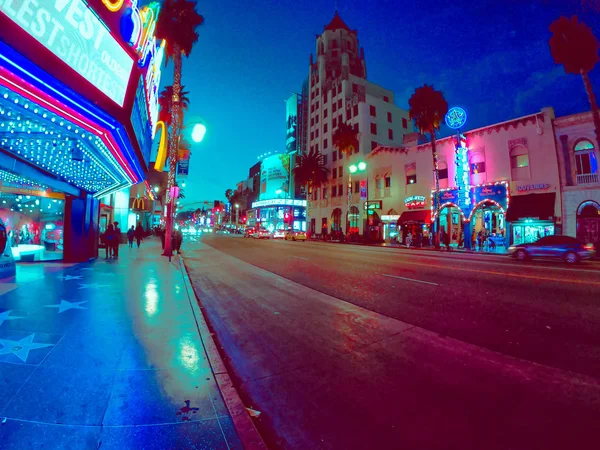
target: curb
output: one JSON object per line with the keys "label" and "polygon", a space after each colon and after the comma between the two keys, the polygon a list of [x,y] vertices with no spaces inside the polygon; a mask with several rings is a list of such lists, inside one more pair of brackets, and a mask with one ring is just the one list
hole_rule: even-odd
{"label": "curb", "polygon": [[[245,450],[264,450],[268,449],[244,405],[228,373],[209,328],[203,310],[200,306],[200,300],[190,280],[187,266],[183,257],[179,254],[181,270],[191,306],[195,316],[201,340],[203,344],[218,386],[227,408],[231,416],[237,434]],[[196,299],[196,303],[192,301],[192,297]]]}

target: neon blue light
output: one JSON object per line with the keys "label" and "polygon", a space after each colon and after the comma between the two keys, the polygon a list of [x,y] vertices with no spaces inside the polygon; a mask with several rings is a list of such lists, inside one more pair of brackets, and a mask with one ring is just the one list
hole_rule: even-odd
{"label": "neon blue light", "polygon": [[126,161],[134,173],[141,181],[144,177],[143,169],[127,136],[126,130],[120,123],[80,95],[74,92],[55,79],[7,45],[0,41],[0,65],[49,95],[59,99],[74,110],[90,120],[111,131],[122,151]]}
{"label": "neon blue light", "polygon": [[452,107],[447,113],[445,117],[445,122],[448,127],[452,129],[459,129],[464,126],[467,120],[467,113],[463,108],[459,107]]}

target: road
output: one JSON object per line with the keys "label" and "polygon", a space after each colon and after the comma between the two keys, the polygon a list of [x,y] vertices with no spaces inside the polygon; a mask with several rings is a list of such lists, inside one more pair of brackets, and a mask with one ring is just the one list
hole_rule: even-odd
{"label": "road", "polygon": [[185,258],[198,295],[245,401],[262,412],[258,425],[273,448],[341,448],[466,449],[597,448],[600,436],[600,266],[594,262],[573,268],[547,263],[514,263],[505,257],[392,249],[311,242],[260,241],[230,236],[207,235],[186,244]]}

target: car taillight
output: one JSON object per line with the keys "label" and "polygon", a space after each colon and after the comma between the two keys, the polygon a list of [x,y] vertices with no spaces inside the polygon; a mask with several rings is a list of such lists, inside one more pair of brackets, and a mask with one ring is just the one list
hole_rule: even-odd
{"label": "car taillight", "polygon": [[594,249],[594,245],[590,243],[589,243],[584,246],[584,247],[586,250],[590,250],[593,251]]}

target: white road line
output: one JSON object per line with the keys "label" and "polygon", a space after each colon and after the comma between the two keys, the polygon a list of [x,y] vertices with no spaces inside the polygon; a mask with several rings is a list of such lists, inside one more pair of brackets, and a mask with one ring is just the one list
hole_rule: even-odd
{"label": "white road line", "polygon": [[301,259],[303,260],[307,260],[308,262],[309,258],[308,258],[296,256],[291,256],[293,258]]}
{"label": "white road line", "polygon": [[415,279],[407,278],[399,276],[386,274],[382,274],[382,276],[390,277],[400,279],[407,281],[415,282],[425,284],[437,286],[439,286],[439,284],[425,281]]}

